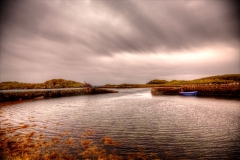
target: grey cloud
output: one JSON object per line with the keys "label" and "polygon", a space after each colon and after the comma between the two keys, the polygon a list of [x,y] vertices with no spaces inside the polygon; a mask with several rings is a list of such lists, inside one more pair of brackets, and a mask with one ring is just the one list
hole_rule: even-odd
{"label": "grey cloud", "polygon": [[[163,63],[160,65],[154,62],[138,61],[131,59],[128,61],[122,59],[118,62],[102,62],[101,58],[106,56],[114,59],[116,55],[127,53],[142,56],[153,53],[160,54],[179,54],[185,51],[192,51],[201,50],[201,48],[216,47],[218,45],[236,49],[239,53],[239,22],[236,15],[237,11],[233,4],[225,1],[147,1],[143,0],[133,1],[126,0],[122,1],[92,1],[88,4],[83,1],[34,1],[26,0],[18,1],[10,0],[5,4],[5,8],[1,6],[1,22],[0,34],[1,38],[0,67],[0,81],[21,77],[21,79],[26,81],[26,75],[32,75],[34,81],[43,81],[52,78],[64,78],[64,76],[82,81],[79,77],[91,82],[99,75],[102,83],[112,80],[119,83],[130,81],[143,82],[149,79],[148,76],[155,78],[159,75],[168,77],[169,73],[176,75],[179,73],[186,74],[195,74],[193,71],[178,65],[178,61],[173,64]],[[199,74],[205,72],[206,68],[213,67],[212,72],[220,73],[224,68],[214,63],[214,66],[207,64],[205,68],[197,66],[195,69]],[[235,61],[225,63],[226,72],[238,72],[235,68],[239,63]],[[92,69],[97,67],[97,71]]]}
{"label": "grey cloud", "polygon": [[[160,51],[172,51],[182,49],[182,50],[209,45],[213,43],[228,43],[240,37],[236,33],[236,19],[228,19],[231,12],[231,8],[227,8],[223,2],[210,1],[210,2],[205,1],[193,3],[192,1],[188,2],[178,1],[103,1],[92,2],[93,8],[101,7],[100,12],[106,8],[109,13],[117,17],[123,17],[123,20],[131,27],[132,33],[126,35],[122,33],[121,29],[116,26],[107,25],[113,19],[94,25],[88,26],[86,21],[95,21],[90,19],[73,22],[60,14],[56,7],[47,3],[25,1],[22,3],[18,3],[12,8],[13,14],[9,19],[9,23],[3,23],[3,25],[14,27],[13,30],[21,29],[11,36],[22,34],[31,38],[38,35],[54,41],[58,41],[67,45],[71,42],[80,43],[86,46],[92,54],[110,54],[123,51],[132,53],[136,52],[139,53],[149,51],[155,52]],[[49,23],[56,19],[71,24],[78,23],[79,29],[74,35],[67,33],[67,28]],[[41,23],[49,24],[48,28],[41,28]],[[79,3],[79,9],[83,8]],[[46,19],[50,16],[52,19]],[[65,9],[72,9],[70,7]]]}
{"label": "grey cloud", "polygon": [[[239,37],[236,33],[238,21],[237,19],[228,20],[232,8],[227,8],[223,2],[215,1],[197,1],[194,7],[189,7],[188,3],[193,3],[192,1],[188,2],[184,1],[141,1],[135,4],[128,1],[108,1],[104,1],[108,7],[119,14],[124,15],[127,20],[132,26],[134,30],[137,30],[139,35],[135,37],[130,37],[131,41],[130,43],[137,44],[137,48],[149,50],[159,48],[165,48],[169,51],[187,48],[192,48],[222,42],[226,43],[226,39],[232,41],[239,40]],[[125,45],[125,49],[134,49],[129,45]],[[138,4],[142,4],[145,7],[140,8]],[[116,43],[124,43],[121,39]],[[141,11],[145,9],[145,14]],[[153,8],[155,11],[151,12]]]}

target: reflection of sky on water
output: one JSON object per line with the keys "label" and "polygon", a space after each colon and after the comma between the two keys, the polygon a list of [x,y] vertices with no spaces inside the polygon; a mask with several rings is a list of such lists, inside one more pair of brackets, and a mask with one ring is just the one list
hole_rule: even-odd
{"label": "reflection of sky on water", "polygon": [[5,118],[16,126],[21,122],[29,123],[29,117],[33,117],[31,124],[35,124],[42,127],[34,127],[35,131],[42,132],[49,137],[65,132],[70,132],[70,136],[74,138],[80,137],[85,130],[89,128],[95,130],[98,137],[107,135],[126,146],[133,144],[146,147],[150,151],[155,151],[160,154],[164,151],[174,151],[177,156],[190,159],[204,158],[208,159],[215,158],[236,156],[238,152],[236,148],[240,147],[239,130],[239,118],[240,112],[239,101],[233,100],[222,100],[207,98],[172,96],[152,96],[149,89],[118,89],[120,93],[85,96],[64,97],[25,103],[1,108],[3,113],[1,118]]}
{"label": "reflection of sky on water", "polygon": [[150,92],[148,93],[144,93],[136,94],[136,95],[141,97],[142,98],[152,98],[152,96]]}

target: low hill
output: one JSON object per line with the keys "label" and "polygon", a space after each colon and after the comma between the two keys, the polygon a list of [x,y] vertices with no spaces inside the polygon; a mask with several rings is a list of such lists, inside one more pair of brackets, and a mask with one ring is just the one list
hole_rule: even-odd
{"label": "low hill", "polygon": [[45,82],[42,84],[44,87],[45,88],[73,88],[82,87],[85,85],[83,84],[82,83],[69,80],[59,79],[51,79],[53,80],[49,80]]}
{"label": "low hill", "polygon": [[234,81],[239,81],[240,83],[240,74],[225,74],[227,75],[221,75],[215,76],[205,77],[197,80],[219,80]]}
{"label": "low hill", "polygon": [[240,74],[227,74],[225,75],[221,75],[206,77],[198,79],[192,80],[173,80],[169,82],[164,83],[163,84],[164,80],[160,80],[156,79],[151,81],[148,83],[146,84],[157,84],[174,85],[186,85],[203,84],[227,84],[236,83],[240,83]]}
{"label": "low hill", "polygon": [[73,80],[57,79],[51,79],[53,80],[49,80],[43,83],[29,83],[15,82],[17,81],[11,82],[1,82],[0,85],[0,90],[13,89],[43,89],[60,88],[74,88],[83,87],[86,85],[84,84],[79,82],[71,81]]}
{"label": "low hill", "polygon": [[161,80],[156,79],[152,80],[146,84],[164,84],[169,82],[165,80]]}
{"label": "low hill", "polygon": [[168,86],[173,86],[192,85],[203,85],[222,84],[228,84],[239,85],[240,83],[240,74],[224,74],[226,75],[221,75],[206,77],[198,79],[190,80],[174,80],[170,81],[155,79],[145,84],[131,84],[123,83],[125,84],[114,85],[108,84],[102,87],[111,88],[138,88],[149,87]]}
{"label": "low hill", "polygon": [[184,81],[180,81],[174,80],[176,81],[172,81],[169,83],[176,84],[229,84],[240,83],[240,74],[227,74],[225,75],[219,75],[215,76],[205,77],[199,79]]}

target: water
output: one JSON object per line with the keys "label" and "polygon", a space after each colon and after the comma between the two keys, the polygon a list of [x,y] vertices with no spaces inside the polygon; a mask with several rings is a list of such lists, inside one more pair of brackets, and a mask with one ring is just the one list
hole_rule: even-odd
{"label": "water", "polygon": [[70,136],[74,138],[80,137],[86,129],[92,129],[96,133],[96,137],[108,136],[121,143],[121,145],[118,149],[119,153],[135,152],[137,147],[142,147],[148,153],[156,153],[161,159],[196,159],[200,158],[207,159],[239,159],[240,150],[240,101],[234,100],[207,98],[172,96],[152,96],[148,88],[142,89],[117,89],[120,93],[108,94],[79,96],[40,100],[0,108],[3,114],[1,118],[6,119],[15,125],[22,123],[29,123],[29,117],[32,117],[32,122],[38,126],[46,126],[44,127],[35,127],[34,131],[43,132],[47,137],[52,137],[63,132],[70,132]]}

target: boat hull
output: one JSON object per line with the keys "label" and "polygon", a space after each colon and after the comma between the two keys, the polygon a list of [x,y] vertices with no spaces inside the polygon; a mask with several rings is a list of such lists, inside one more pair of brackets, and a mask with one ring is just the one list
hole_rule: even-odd
{"label": "boat hull", "polygon": [[181,92],[178,94],[185,96],[196,96],[197,95],[197,91],[193,91],[191,92]]}

